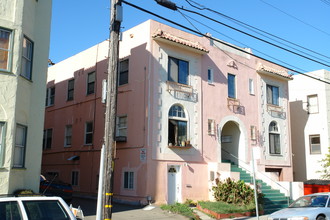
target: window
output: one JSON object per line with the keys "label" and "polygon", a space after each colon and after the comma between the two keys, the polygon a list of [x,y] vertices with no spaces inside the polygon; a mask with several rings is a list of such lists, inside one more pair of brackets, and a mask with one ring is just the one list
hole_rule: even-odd
{"label": "window", "polygon": [[134,172],[124,172],[124,189],[133,189],[134,187]]}
{"label": "window", "polygon": [[47,88],[46,93],[46,107],[49,106],[54,105],[55,95],[55,87],[49,87],[51,88]]}
{"label": "window", "polygon": [[119,84],[117,85],[121,85],[128,84],[129,65],[129,60],[127,59],[125,60],[124,60],[120,62],[119,71],[119,77],[118,82]]}
{"label": "window", "polygon": [[256,140],[257,138],[257,130],[256,126],[250,126],[251,135],[250,133],[251,137],[251,140]]}
{"label": "window", "polygon": [[22,220],[23,218],[21,214],[19,206],[17,202],[18,201],[1,201],[0,204],[0,218],[3,220],[9,220],[13,219],[18,220]]}
{"label": "window", "polygon": [[87,95],[92,94],[94,93],[95,81],[95,72],[91,72],[93,73],[89,73],[87,79]]}
{"label": "window", "polygon": [[72,134],[72,125],[67,125],[65,129],[65,147],[69,147],[71,146]]}
{"label": "window", "polygon": [[277,105],[278,107],[279,103],[279,87],[271,86],[272,85],[267,85],[267,102],[268,104]]}
{"label": "window", "polygon": [[307,97],[308,113],[310,114],[317,113],[319,112],[318,103],[318,96],[316,95],[311,95]]}
{"label": "window", "polygon": [[33,42],[28,39],[28,38],[24,36],[23,41],[23,45],[22,64],[21,75],[26,78],[30,80],[31,80],[32,76],[32,67],[33,49]]}
{"label": "window", "polygon": [[237,76],[230,74],[228,74],[228,97],[230,98],[234,98],[235,100],[236,96],[236,86],[235,77]]}
{"label": "window", "polygon": [[208,69],[208,82],[209,84],[213,84],[214,80],[214,78],[213,69]]}
{"label": "window", "polygon": [[25,159],[26,140],[27,136],[27,127],[22,125],[17,125],[16,128],[15,147],[14,152],[13,167],[17,167],[20,168],[24,167]]}
{"label": "window", "polygon": [[280,136],[278,126],[276,122],[274,121],[270,123],[269,128],[269,153],[272,154],[277,155],[281,154],[280,140]]}
{"label": "window", "polygon": [[5,150],[4,152],[5,148],[4,150],[5,144],[5,124],[4,122],[0,122],[0,167],[4,166],[3,165],[4,154]]}
{"label": "window", "polygon": [[249,79],[249,93],[250,95],[254,95],[255,94],[254,87],[254,83],[253,79]]}
{"label": "window", "polygon": [[116,141],[126,141],[127,135],[127,116],[119,116],[121,117],[117,117],[116,135]]}
{"label": "window", "polygon": [[74,186],[78,186],[79,184],[79,172],[77,171],[72,171],[71,176],[71,185]]}
{"label": "window", "polygon": [[181,60],[171,57],[169,57],[168,66],[168,80],[170,81],[188,85],[189,67],[189,63],[186,61]]}
{"label": "window", "polygon": [[[41,219],[39,220],[47,219],[51,220],[55,219],[60,220],[66,220],[70,219],[70,218],[67,212],[59,200],[26,200],[22,202],[26,211],[27,217],[26,219]],[[18,218],[7,218],[10,219],[20,219]]]}
{"label": "window", "polygon": [[43,149],[50,149],[52,144],[52,129],[46,129],[45,131],[44,129],[43,140]]}
{"label": "window", "polygon": [[208,134],[211,135],[215,135],[215,120],[211,119],[208,119]]}
{"label": "window", "polygon": [[187,120],[185,114],[185,113],[182,107],[178,105],[173,105],[170,109],[169,114],[168,135],[168,142],[170,146],[185,146],[186,141],[188,141],[187,138]]}
{"label": "window", "polygon": [[67,101],[70,101],[74,99],[74,79],[72,79],[68,81],[68,86],[67,97]]}
{"label": "window", "polygon": [[10,65],[12,53],[11,49],[12,35],[11,31],[4,29],[0,28],[0,70],[10,71]]}
{"label": "window", "polygon": [[309,136],[310,144],[310,154],[321,154],[320,136],[321,135],[311,135]]}
{"label": "window", "polygon": [[86,122],[85,127],[85,145],[92,145],[93,141],[93,122]]}

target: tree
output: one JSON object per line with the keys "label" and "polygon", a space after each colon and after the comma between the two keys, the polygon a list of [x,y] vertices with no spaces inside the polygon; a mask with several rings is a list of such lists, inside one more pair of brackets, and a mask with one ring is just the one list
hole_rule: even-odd
{"label": "tree", "polygon": [[330,152],[329,154],[330,150],[330,146],[328,149],[328,154],[325,155],[325,158],[320,161],[321,163],[322,170],[316,172],[321,173],[322,173],[321,178],[321,179],[325,179],[329,180],[330,178]]}

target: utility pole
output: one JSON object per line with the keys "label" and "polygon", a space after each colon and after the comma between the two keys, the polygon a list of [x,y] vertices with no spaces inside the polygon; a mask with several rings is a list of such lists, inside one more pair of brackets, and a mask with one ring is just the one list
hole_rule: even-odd
{"label": "utility pole", "polygon": [[115,138],[116,117],[117,103],[117,75],[118,71],[119,49],[119,35],[122,18],[121,0],[110,0],[110,32],[109,47],[108,70],[106,97],[105,129],[104,130],[104,143],[105,147],[104,152],[104,170],[103,174],[99,174],[104,176],[102,192],[103,191],[102,199],[103,203],[102,216],[104,220],[111,220],[112,214],[113,185],[114,161],[116,145]]}

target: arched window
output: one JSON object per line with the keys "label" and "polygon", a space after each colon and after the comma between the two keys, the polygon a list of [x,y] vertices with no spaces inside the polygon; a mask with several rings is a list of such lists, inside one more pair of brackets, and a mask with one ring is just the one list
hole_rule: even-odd
{"label": "arched window", "polygon": [[177,105],[173,105],[170,109],[168,119],[169,117],[168,130],[168,144],[174,146],[184,146],[186,145],[187,137],[187,119],[184,110],[181,106]]}
{"label": "arched window", "polygon": [[272,154],[280,155],[281,153],[280,139],[280,135],[277,123],[274,121],[272,121],[269,126],[269,153]]}

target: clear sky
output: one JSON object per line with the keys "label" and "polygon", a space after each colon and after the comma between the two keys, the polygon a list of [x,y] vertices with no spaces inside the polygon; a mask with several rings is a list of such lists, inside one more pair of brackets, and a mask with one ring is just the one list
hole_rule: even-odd
{"label": "clear sky", "polygon": [[[271,42],[292,51],[298,45],[307,49],[297,48],[301,51],[294,50],[297,53],[326,64],[319,64],[286,52],[224,26],[184,11],[180,10],[184,15],[177,11],[173,11],[160,6],[153,0],[125,0],[131,3],[193,29],[197,28],[203,33],[210,33],[214,37],[239,46],[252,48],[253,53],[301,72],[306,72],[321,69],[330,70],[330,0],[194,0],[189,2],[198,7],[194,2],[269,33],[293,43],[297,45],[281,41],[277,39],[280,43],[267,38],[241,26],[217,14],[191,7],[186,0],[172,0],[177,6],[196,11],[228,25]],[[92,46],[109,38],[110,0],[53,0],[50,54],[49,58],[56,63],[61,61]],[[123,14],[122,32],[149,19],[153,19],[170,25],[174,27],[179,28],[162,20],[123,3],[124,16]]]}

